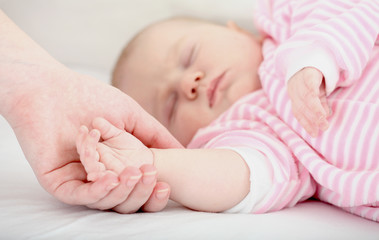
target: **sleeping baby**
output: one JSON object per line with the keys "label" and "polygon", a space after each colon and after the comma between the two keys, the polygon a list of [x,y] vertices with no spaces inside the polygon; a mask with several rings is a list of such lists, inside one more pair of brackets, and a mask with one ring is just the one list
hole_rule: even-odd
{"label": "sleeping baby", "polygon": [[187,18],[176,18],[160,21],[149,26],[132,39],[121,54],[113,73],[113,85],[132,97],[167,128],[187,148],[177,149],[156,149],[147,147],[130,134],[111,125],[106,119],[94,118],[92,129],[82,126],[77,140],[78,152],[83,154],[82,148],[92,153],[79,155],[93,181],[105,171],[112,171],[118,174],[126,167],[139,167],[144,164],[154,164],[158,173],[158,180],[166,182],[171,186],[170,199],[197,211],[245,213],[266,213],[292,206],[309,198],[314,197],[371,220],[379,221],[379,160],[379,129],[376,125],[379,121],[379,49],[378,45],[379,19],[379,3],[375,1],[362,1],[358,3],[339,1],[283,1],[262,2],[254,16],[260,34],[252,34],[231,23],[224,26],[202,20]]}

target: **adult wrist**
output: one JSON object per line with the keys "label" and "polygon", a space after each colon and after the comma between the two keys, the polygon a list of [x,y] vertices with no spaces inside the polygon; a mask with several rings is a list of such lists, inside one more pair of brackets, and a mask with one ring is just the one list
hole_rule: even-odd
{"label": "adult wrist", "polygon": [[[26,114],[31,113],[36,106],[43,107],[41,104],[51,102],[58,94],[62,94],[62,90],[69,86],[65,80],[75,78],[75,75],[63,66],[45,66],[21,64],[16,63],[14,64],[9,64],[6,71],[4,66],[0,66],[0,74],[1,78],[0,83],[0,114],[12,125],[18,125],[20,121],[27,120],[28,116]],[[63,86],[64,83],[66,87]]]}

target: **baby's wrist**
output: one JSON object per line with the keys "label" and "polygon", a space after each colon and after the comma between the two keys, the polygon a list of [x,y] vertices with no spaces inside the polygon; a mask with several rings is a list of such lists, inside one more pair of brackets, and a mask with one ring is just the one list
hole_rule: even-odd
{"label": "baby's wrist", "polygon": [[152,156],[152,163],[151,164],[155,166],[156,164],[155,165],[156,159],[155,161],[156,156],[155,149],[153,148],[148,148]]}
{"label": "baby's wrist", "polygon": [[163,177],[164,173],[165,165],[164,161],[162,161],[164,157],[165,156],[161,156],[164,155],[165,149],[151,148],[150,147],[151,154],[152,152],[153,163],[152,163],[157,170],[158,174],[158,181],[161,181]]}

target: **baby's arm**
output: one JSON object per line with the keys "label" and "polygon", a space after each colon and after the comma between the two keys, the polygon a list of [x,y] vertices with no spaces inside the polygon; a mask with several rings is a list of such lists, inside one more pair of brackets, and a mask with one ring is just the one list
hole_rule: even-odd
{"label": "baby's arm", "polygon": [[171,199],[189,208],[200,211],[219,212],[227,210],[239,203],[249,193],[250,185],[250,173],[247,165],[240,155],[232,150],[226,149],[151,149],[155,157],[155,165],[158,170],[158,179],[169,183],[171,187]]}
{"label": "baby's arm", "polygon": [[[103,172],[101,164],[104,164],[108,170],[118,173],[128,166],[139,166],[144,164],[153,162],[158,172],[158,181],[163,181],[168,183],[171,187],[171,199],[185,206],[195,210],[203,211],[218,212],[226,210],[239,203],[248,193],[250,188],[249,171],[248,167],[240,155],[232,150],[222,149],[150,149],[146,147],[137,139],[128,133],[116,128],[104,119],[97,119],[96,129],[90,131],[85,137],[92,140],[82,141],[82,145],[78,145],[80,154],[85,154],[99,157],[93,157],[92,159],[95,172],[99,169]],[[96,148],[89,146],[94,142],[98,142],[99,136],[95,133],[99,131],[104,141],[98,143]]]}
{"label": "baby's arm", "polygon": [[289,79],[287,87],[289,96],[291,100],[293,114],[306,131],[313,137],[317,137],[320,130],[324,131],[328,128],[329,124],[326,118],[331,115],[331,111],[328,105],[326,96],[325,85],[322,73],[317,69],[310,67],[306,67],[296,73]]}

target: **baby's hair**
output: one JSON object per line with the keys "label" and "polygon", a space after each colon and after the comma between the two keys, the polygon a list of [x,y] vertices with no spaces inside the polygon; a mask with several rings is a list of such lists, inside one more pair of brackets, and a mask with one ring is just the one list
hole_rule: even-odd
{"label": "baby's hair", "polygon": [[135,48],[135,47],[142,37],[146,31],[152,27],[152,25],[147,27],[139,32],[129,41],[121,52],[115,65],[112,74],[112,79],[111,84],[116,87],[120,87],[120,82],[122,79],[122,77],[118,75],[120,74],[120,69],[122,66],[127,60],[131,54],[131,53]]}

